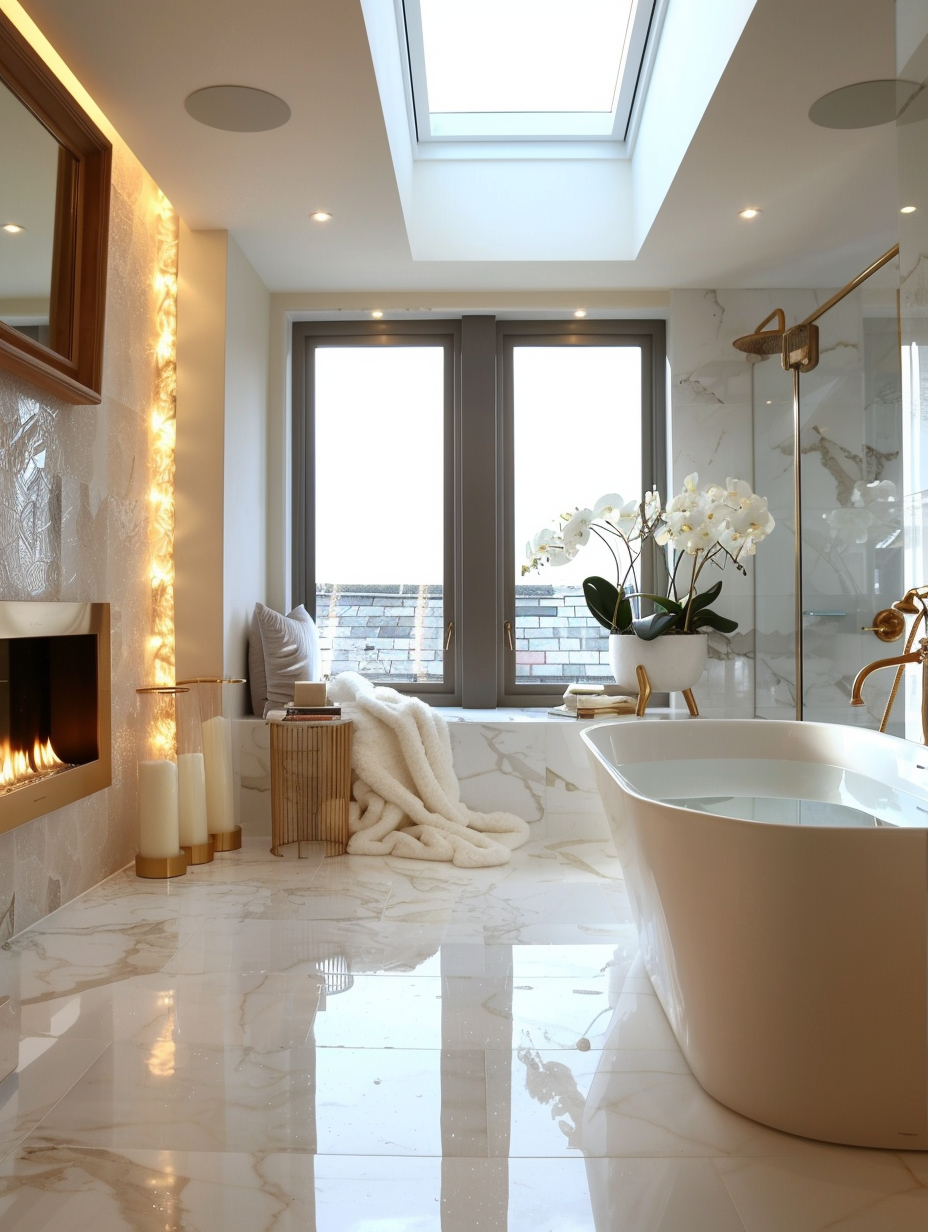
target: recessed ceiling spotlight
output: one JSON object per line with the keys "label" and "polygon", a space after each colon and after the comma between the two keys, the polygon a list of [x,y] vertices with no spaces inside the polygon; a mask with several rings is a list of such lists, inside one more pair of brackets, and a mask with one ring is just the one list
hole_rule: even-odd
{"label": "recessed ceiling spotlight", "polygon": [[760,209],[753,207],[748,207],[739,212],[738,216],[743,219],[753,219],[760,215],[762,211]]}
{"label": "recessed ceiling spotlight", "polygon": [[377,319],[383,318],[384,314],[382,310],[372,310],[371,313],[372,318]]}
{"label": "recessed ceiling spotlight", "polygon": [[584,309],[576,309],[573,314],[575,318],[580,319],[587,317],[587,311]]}
{"label": "recessed ceiling spotlight", "polygon": [[289,106],[280,98],[263,90],[234,85],[218,85],[197,90],[187,97],[184,104],[186,110],[192,118],[209,127],[234,132],[264,132],[280,127],[290,119],[291,113]]}
{"label": "recessed ceiling spotlight", "polygon": [[913,205],[902,206],[899,213],[906,214],[910,214],[916,212],[917,207]]}
{"label": "recessed ceiling spotlight", "polygon": [[2,225],[2,229],[9,234],[17,234],[22,232],[26,229],[18,224],[11,222]]}
{"label": "recessed ceiling spotlight", "polygon": [[320,223],[328,222],[333,218],[332,213],[322,210],[312,212],[309,216],[311,220]]}

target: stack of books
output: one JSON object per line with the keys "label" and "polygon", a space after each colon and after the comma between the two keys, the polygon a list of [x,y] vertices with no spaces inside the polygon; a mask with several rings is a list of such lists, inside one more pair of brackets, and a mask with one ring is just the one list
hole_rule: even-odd
{"label": "stack of books", "polygon": [[286,707],[282,721],[289,722],[323,722],[341,719],[341,705],[331,704],[316,706],[303,706],[291,704]]}

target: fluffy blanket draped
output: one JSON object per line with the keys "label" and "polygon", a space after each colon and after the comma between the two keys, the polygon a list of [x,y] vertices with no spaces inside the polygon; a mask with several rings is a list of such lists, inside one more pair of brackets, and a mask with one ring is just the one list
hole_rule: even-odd
{"label": "fluffy blanket draped", "polygon": [[505,812],[477,813],[462,803],[454,770],[447,722],[422,700],[402,695],[390,688],[375,686],[356,673],[341,673],[328,683],[329,700],[341,704],[343,716],[353,720],[352,756],[353,782],[348,853],[359,855],[393,855],[423,860],[448,861],[462,867],[483,867],[508,863],[511,851],[529,838],[529,826],[523,819]]}

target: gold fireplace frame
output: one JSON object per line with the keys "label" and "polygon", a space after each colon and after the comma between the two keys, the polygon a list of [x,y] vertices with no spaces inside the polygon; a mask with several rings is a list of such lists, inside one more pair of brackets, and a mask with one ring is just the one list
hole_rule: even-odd
{"label": "gold fireplace frame", "polygon": [[0,792],[0,834],[110,786],[112,782],[110,650],[110,609],[107,603],[47,602],[0,602],[0,638],[45,637],[93,634],[97,635],[97,759],[71,768],[45,779],[22,785],[8,792]]}

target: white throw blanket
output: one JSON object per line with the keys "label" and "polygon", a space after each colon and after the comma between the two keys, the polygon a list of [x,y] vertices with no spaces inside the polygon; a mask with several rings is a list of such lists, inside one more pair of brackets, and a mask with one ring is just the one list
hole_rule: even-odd
{"label": "white throw blanket", "polygon": [[477,813],[461,803],[459,785],[454,772],[447,722],[424,702],[386,687],[377,687],[356,673],[342,673],[329,682],[328,700],[341,705],[343,716],[353,720],[352,755],[353,781],[348,852],[357,855],[391,855],[423,860],[448,861],[463,867],[480,867],[504,864],[510,860],[510,850],[522,845],[529,837],[529,823],[507,812]]}

